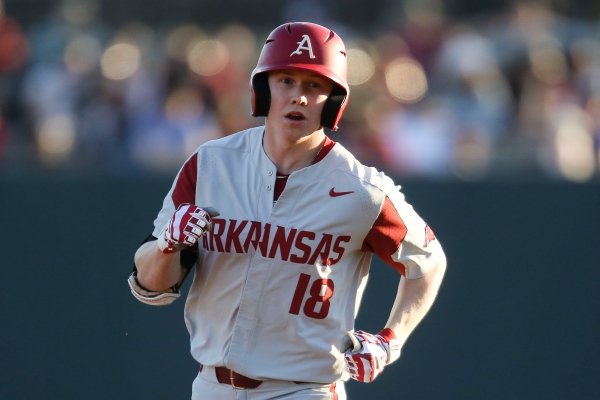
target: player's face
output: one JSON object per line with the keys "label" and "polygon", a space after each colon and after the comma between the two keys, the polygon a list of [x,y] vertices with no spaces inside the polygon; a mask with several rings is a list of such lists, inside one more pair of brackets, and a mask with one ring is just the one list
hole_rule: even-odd
{"label": "player's face", "polygon": [[328,79],[314,73],[306,71],[288,70],[270,72],[268,78],[271,97],[269,112],[267,118],[267,124],[280,134],[284,134],[297,139],[309,135],[322,128],[320,121],[323,107],[333,87],[333,83]]}

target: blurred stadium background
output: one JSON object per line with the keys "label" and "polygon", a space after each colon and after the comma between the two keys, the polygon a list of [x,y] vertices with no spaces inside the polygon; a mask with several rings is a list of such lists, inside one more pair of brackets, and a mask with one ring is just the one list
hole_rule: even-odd
{"label": "blurred stadium background", "polygon": [[[308,20],[332,26],[348,43],[350,103],[334,139],[352,150],[364,163],[374,165],[395,177],[410,201],[433,226],[449,257],[449,270],[437,303],[407,345],[399,362],[372,385],[348,384],[351,399],[467,399],[472,400],[599,399],[600,307],[598,248],[600,244],[600,2],[593,0],[368,0],[265,0],[261,1],[145,0],[0,0],[0,283],[0,399],[187,399],[197,366],[191,359],[182,314],[183,302],[161,310],[142,306],[131,297],[125,282],[137,244],[145,236],[177,169],[198,144],[263,122],[250,116],[248,80],[264,39],[274,27],[289,20]],[[357,326],[370,332],[382,327],[395,292],[398,276],[375,260]]]}
{"label": "blurred stadium background", "polygon": [[41,170],[73,174],[100,172],[121,175],[153,173],[173,174],[194,148],[205,141],[262,122],[249,116],[248,77],[268,32],[284,20],[309,20],[333,26],[347,42],[351,99],[339,133],[333,136],[352,150],[364,161],[397,175],[438,180],[521,179],[525,176],[584,182],[598,178],[600,130],[600,64],[599,3],[594,1],[489,1],[476,4],[468,1],[414,0],[329,1],[301,0],[245,2],[232,1],[148,0],[142,6],[133,1],[106,0],[16,0],[4,2],[0,34],[0,163],[2,175]]}

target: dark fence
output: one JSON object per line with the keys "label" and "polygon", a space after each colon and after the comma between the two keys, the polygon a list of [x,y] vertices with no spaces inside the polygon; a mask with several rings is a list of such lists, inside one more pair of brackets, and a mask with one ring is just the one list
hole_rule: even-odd
{"label": "dark fence", "polygon": [[[434,228],[446,250],[450,266],[436,305],[408,342],[400,359],[373,384],[347,384],[350,399],[384,398],[399,399],[600,399],[597,378],[600,374],[600,262],[597,255],[600,245],[600,186],[559,183],[410,183],[403,186],[407,198]],[[147,232],[171,181],[157,179],[135,180],[63,180],[55,178],[0,180],[0,284],[0,315],[2,323],[0,342],[0,399],[188,399],[196,367],[188,352],[188,338],[182,318],[183,300],[168,308],[154,308],[137,303],[130,295],[125,281],[132,265],[133,252]],[[397,286],[397,274],[377,261],[374,266],[356,327],[373,331],[384,325]]]}

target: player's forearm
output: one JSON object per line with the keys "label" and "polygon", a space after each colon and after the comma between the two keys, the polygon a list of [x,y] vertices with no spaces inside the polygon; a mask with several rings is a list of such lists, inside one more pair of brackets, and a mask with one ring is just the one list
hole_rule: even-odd
{"label": "player's forearm", "polygon": [[144,244],[135,252],[134,261],[138,272],[137,278],[140,285],[149,290],[158,291],[164,291],[179,282],[182,276],[182,269],[180,265],[180,257],[178,252],[169,254],[165,254],[159,250],[155,240]]}
{"label": "player's forearm", "polygon": [[434,302],[440,287],[446,268],[446,263],[444,259],[437,266],[422,277],[417,279],[401,279],[395,301],[386,326],[392,329],[401,346],[403,346],[409,336],[426,315]]}

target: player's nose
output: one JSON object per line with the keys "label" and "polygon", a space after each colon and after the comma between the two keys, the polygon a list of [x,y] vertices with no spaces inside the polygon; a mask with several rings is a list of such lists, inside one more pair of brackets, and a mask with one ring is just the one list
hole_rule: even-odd
{"label": "player's nose", "polygon": [[306,96],[302,94],[299,94],[292,97],[292,103],[293,105],[297,105],[306,106],[308,103],[307,97]]}

